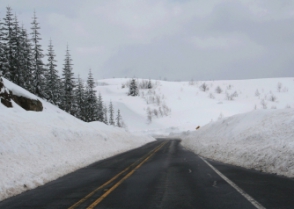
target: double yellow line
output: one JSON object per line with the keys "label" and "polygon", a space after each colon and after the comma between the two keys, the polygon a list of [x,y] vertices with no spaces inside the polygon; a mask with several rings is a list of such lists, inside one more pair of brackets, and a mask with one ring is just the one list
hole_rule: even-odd
{"label": "double yellow line", "polygon": [[87,209],[92,209],[96,206],[114,190],[124,181],[128,178],[149,159],[167,143],[167,140],[166,142],[162,142],[161,144],[151,151],[148,154],[141,158],[137,161],[132,164],[116,175],[108,181],[102,185],[97,188],[87,195],[70,207],[67,209],[74,209],[84,202],[92,196],[98,191],[100,190],[111,183],[115,180],[120,176],[125,173],[138,163],[140,163],[134,168],[126,175],[115,184],[101,196],[97,199],[89,206],[88,205]]}

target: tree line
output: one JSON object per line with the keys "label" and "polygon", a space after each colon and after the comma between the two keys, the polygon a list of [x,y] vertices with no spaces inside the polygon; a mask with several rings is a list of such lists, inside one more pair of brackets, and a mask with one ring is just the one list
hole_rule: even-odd
{"label": "tree line", "polygon": [[[6,7],[6,16],[0,22],[0,70],[2,76],[38,96],[48,101],[74,116],[86,122],[96,121],[100,121],[110,125],[124,126],[119,109],[114,119],[114,109],[111,101],[108,107],[104,104],[101,94],[97,95],[95,88],[95,83],[90,69],[86,85],[79,76],[76,78],[73,72],[73,66],[69,48],[67,45],[61,76],[59,76],[56,63],[54,48],[51,39],[49,42],[47,53],[44,55],[42,47],[40,43],[41,38],[39,22],[38,24],[36,13],[34,13],[29,34],[23,25],[20,26],[17,16],[13,15],[11,7]],[[46,56],[48,61],[44,64],[43,60]]]}

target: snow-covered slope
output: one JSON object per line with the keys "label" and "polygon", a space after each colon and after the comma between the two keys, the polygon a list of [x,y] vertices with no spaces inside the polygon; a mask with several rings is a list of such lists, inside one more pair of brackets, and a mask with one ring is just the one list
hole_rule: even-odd
{"label": "snow-covered slope", "polygon": [[[99,122],[85,123],[66,113],[55,106],[43,100],[39,99],[43,104],[44,110],[41,112],[26,111],[13,102],[14,108],[7,108],[0,103],[0,200],[38,186],[80,168],[99,160],[142,145],[155,139],[149,137],[133,135],[119,128],[111,127]],[[4,83],[7,88],[13,91],[14,94],[36,99],[37,97],[12,83],[4,79]]]}
{"label": "snow-covered slope", "polygon": [[[125,79],[107,79],[99,81],[100,85],[95,89],[102,94],[105,103],[109,103],[110,99],[114,104],[115,109],[120,108],[122,113],[123,118],[129,130],[133,132],[159,133],[168,134],[172,131],[181,131],[194,130],[198,125],[202,126],[212,121],[216,121],[220,118],[226,117],[241,113],[249,112],[255,109],[282,109],[294,107],[294,78],[276,78],[264,79],[242,80],[182,82],[157,81],[153,80],[154,88],[148,93],[149,90],[140,90],[140,97],[127,97],[128,87],[122,88],[122,85],[127,83],[130,79]],[[158,117],[153,116],[151,124],[147,120],[147,108],[159,110],[164,104],[171,110],[168,114],[168,116]],[[210,88],[205,92],[200,89],[204,82]],[[152,98],[160,98],[160,104],[152,101]],[[218,86],[222,89],[220,94],[215,91]],[[138,79],[138,83],[142,83],[142,79]]]}
{"label": "snow-covered slope", "polygon": [[214,122],[207,125],[194,132],[182,137],[184,146],[203,156],[223,162],[248,168],[252,168],[266,172],[273,173],[290,177],[294,177],[294,109],[284,109],[282,110],[258,110],[243,114],[237,115]]}

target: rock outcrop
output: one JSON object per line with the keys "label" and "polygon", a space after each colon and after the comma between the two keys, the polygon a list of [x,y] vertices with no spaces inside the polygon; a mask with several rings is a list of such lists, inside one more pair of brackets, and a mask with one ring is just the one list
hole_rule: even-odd
{"label": "rock outcrop", "polygon": [[12,107],[11,99],[10,94],[11,96],[11,92],[9,92],[5,87],[3,83],[3,81],[0,75],[0,99],[2,104],[7,107],[10,108]]}
{"label": "rock outcrop", "polygon": [[43,109],[42,103],[38,100],[35,100],[20,96],[17,96],[12,94],[11,96],[13,101],[23,108],[24,109],[30,111],[42,111]]}
{"label": "rock outcrop", "polygon": [[43,110],[43,106],[41,102],[39,100],[35,100],[31,99],[21,96],[14,95],[12,91],[8,90],[4,85],[1,76],[0,77],[0,99],[2,104],[9,108],[13,107],[12,104],[11,100],[12,100],[24,109],[28,111],[41,111]]}

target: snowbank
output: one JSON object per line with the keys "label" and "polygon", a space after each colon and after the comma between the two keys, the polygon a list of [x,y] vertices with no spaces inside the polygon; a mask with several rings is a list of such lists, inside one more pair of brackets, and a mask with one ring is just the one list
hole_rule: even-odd
{"label": "snowbank", "polygon": [[132,135],[122,129],[109,126],[99,122],[86,123],[66,113],[55,106],[31,94],[10,82],[5,79],[5,85],[10,89],[16,90],[20,95],[40,100],[43,104],[44,108],[43,112],[38,112],[26,111],[13,102],[13,108],[7,108],[0,103],[0,201],[9,197],[44,184],[66,174],[97,161],[128,150],[142,145],[155,139],[149,137]]}
{"label": "snowbank", "polygon": [[251,168],[265,172],[294,177],[294,110],[290,109],[284,109],[282,110],[258,110],[243,114],[237,115],[211,123],[201,128],[197,131],[192,132],[182,137],[184,139],[182,143],[185,147],[192,150],[202,156],[227,163],[244,167]]}

